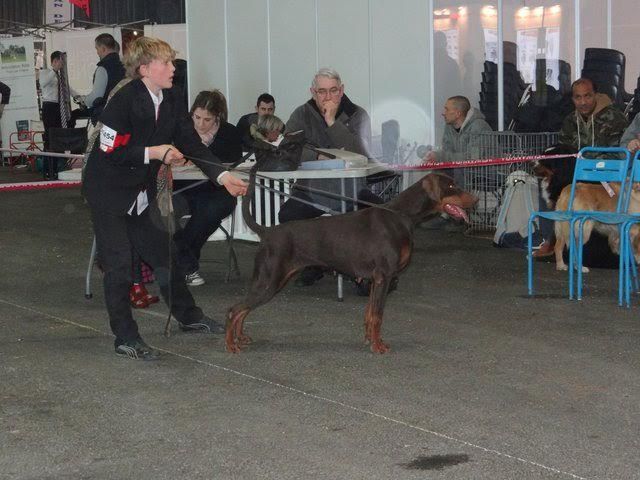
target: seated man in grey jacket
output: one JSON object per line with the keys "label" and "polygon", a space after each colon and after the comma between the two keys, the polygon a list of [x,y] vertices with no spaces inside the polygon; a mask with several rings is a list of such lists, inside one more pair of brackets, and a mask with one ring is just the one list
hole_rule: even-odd
{"label": "seated man in grey jacket", "polygon": [[632,152],[630,153],[635,154],[640,148],[640,114],[637,114],[631,123],[626,129],[623,134],[620,141],[620,147],[626,148]]}
{"label": "seated man in grey jacket", "polygon": [[[490,125],[486,122],[482,113],[476,109],[471,107],[469,100],[463,96],[453,96],[448,99],[443,108],[442,115],[446,123],[442,141],[442,146],[440,150],[428,152],[424,159],[426,161],[451,162],[478,158],[479,150],[479,139],[478,134],[492,131]],[[427,222],[427,226],[433,228],[445,228],[453,230],[459,230],[460,226],[451,224],[448,218],[437,217],[431,221]],[[453,177],[456,183],[464,189],[464,169],[458,168],[444,171]]]}
{"label": "seated man in grey jacket", "polygon": [[[338,73],[330,68],[322,68],[314,76],[310,90],[312,98],[307,102],[294,110],[286,124],[286,132],[304,131],[307,142],[314,146],[322,148],[338,148],[368,156],[371,137],[370,118],[365,110],[352,102],[344,93],[344,86]],[[339,212],[341,208],[341,199],[326,196],[318,193],[305,191],[304,186],[340,194],[340,181],[336,179],[325,179],[321,180],[299,180],[296,185],[303,188],[294,189],[293,196],[325,206]],[[280,223],[296,220],[314,218],[322,215],[324,211],[291,198],[283,204],[279,213]],[[323,276],[321,270],[309,268],[302,273],[297,281],[298,284],[310,285]],[[358,199],[373,203],[381,203],[381,200],[361,184],[358,188]],[[312,161],[318,159],[318,154],[311,150],[304,149],[301,161]],[[344,193],[351,198],[355,192],[348,190]],[[352,210],[353,206],[350,201],[347,208]]]}

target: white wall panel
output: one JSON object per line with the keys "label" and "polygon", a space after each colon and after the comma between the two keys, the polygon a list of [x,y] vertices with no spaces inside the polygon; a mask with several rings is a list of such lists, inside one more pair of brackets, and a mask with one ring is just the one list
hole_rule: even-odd
{"label": "white wall panel", "polygon": [[317,68],[316,61],[316,12],[314,0],[269,0],[270,8],[269,16],[271,36],[271,67],[272,93],[276,100],[277,109],[276,113],[285,122],[295,108],[310,98],[309,90],[312,78]]}
{"label": "white wall panel", "polygon": [[277,113],[285,122],[296,107],[310,98],[309,88],[313,75],[319,66],[331,66],[340,72],[350,98],[370,112],[374,134],[380,134],[382,122],[393,118],[400,122],[401,136],[409,142],[432,143],[428,113],[430,108],[427,31],[429,19],[425,0],[407,0],[403,2],[387,0],[264,0],[187,0],[190,87],[192,92],[216,86],[228,95],[231,121],[252,110],[257,94],[270,89],[276,99]]}
{"label": "white wall panel", "polygon": [[234,124],[241,115],[254,111],[256,98],[263,92],[269,92],[269,61],[268,2],[264,0],[234,0],[228,2],[228,21],[229,69],[229,88],[228,93],[229,119]]}
{"label": "white wall panel", "polygon": [[99,35],[105,33],[111,34],[118,43],[122,44],[121,30],[119,26],[112,28],[99,28],[87,30],[59,31],[47,32],[47,65],[49,65],[49,55],[56,50],[67,52],[68,79],[71,87],[81,94],[88,94],[93,88],[93,77],[97,64],[100,60],[95,49],[95,38]]}
{"label": "white wall panel", "polygon": [[225,0],[186,0],[186,6],[188,61],[188,76],[190,99],[190,104],[199,91],[216,87],[227,93],[227,87],[225,16]]}
{"label": "white wall panel", "polygon": [[381,123],[394,118],[400,123],[400,132],[401,138],[422,143],[433,143],[430,132],[429,74],[428,65],[429,50],[427,41],[428,21],[427,3],[423,0],[406,0],[399,2],[392,0],[370,0],[371,11],[372,87],[372,98],[373,104],[372,119],[374,134],[380,131]]}
{"label": "white wall panel", "polygon": [[370,84],[369,17],[369,0],[353,0],[346,2],[342,0],[323,0],[318,2],[318,62],[320,67],[327,66],[335,68],[340,74],[344,84],[346,93],[352,101],[369,111],[371,107]]}
{"label": "white wall panel", "polygon": [[168,43],[176,52],[176,58],[182,59],[186,60],[187,56],[186,24],[157,24],[153,25],[144,25],[144,35],[146,36],[158,38]]}

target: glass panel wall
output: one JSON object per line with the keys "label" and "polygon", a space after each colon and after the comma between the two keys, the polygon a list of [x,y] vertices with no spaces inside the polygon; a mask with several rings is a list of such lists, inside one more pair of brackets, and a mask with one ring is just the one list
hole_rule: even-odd
{"label": "glass panel wall", "polygon": [[436,143],[440,144],[444,127],[444,121],[441,114],[446,99],[455,95],[463,95],[469,99],[472,107],[479,108],[481,80],[485,58],[495,58],[497,54],[496,6],[489,3],[469,0],[459,2],[447,0],[435,0],[433,16],[434,22],[434,101],[436,128]]}
{"label": "glass panel wall", "polygon": [[638,48],[638,40],[640,33],[640,5],[637,0],[613,0],[612,5],[612,48],[621,51],[626,56],[625,81],[625,91],[632,95],[634,91],[638,86],[638,79],[640,75],[640,48]]}
{"label": "glass panel wall", "polygon": [[[615,100],[622,108],[637,88],[640,75],[640,51],[635,44],[640,28],[640,17],[633,14],[638,11],[638,0],[503,0],[502,5],[504,72],[504,129],[511,128],[520,131],[558,131],[563,117],[573,109],[570,94],[571,81],[581,76],[585,58],[585,50],[589,48],[611,48],[624,53],[626,62],[620,88],[611,91],[622,91]],[[440,142],[444,124],[440,113],[447,97],[460,94],[468,97],[472,106],[481,110],[492,127],[498,129],[498,30],[498,14],[497,1],[467,0],[434,0],[433,22],[434,32],[434,103],[436,115],[436,141]],[[579,7],[579,32],[576,32],[576,6]],[[611,18],[610,46],[607,21]]]}
{"label": "glass panel wall", "polygon": [[[573,107],[565,96],[569,93],[575,56],[575,37],[574,4],[573,0],[504,0],[503,5],[504,57],[504,127],[522,131],[558,131],[564,114],[569,112]],[[490,122],[495,126],[496,122]]]}

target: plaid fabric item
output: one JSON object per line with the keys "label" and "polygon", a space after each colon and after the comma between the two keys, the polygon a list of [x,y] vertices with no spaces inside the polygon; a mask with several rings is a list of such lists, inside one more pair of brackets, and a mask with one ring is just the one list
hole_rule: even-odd
{"label": "plaid fabric item", "polygon": [[162,216],[167,217],[173,214],[172,194],[173,188],[173,179],[171,167],[172,166],[163,164],[158,172],[157,181],[157,196],[158,206]]}

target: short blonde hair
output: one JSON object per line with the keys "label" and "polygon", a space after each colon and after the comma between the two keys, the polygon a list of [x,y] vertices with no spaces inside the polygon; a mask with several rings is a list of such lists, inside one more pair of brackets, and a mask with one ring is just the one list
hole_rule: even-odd
{"label": "short blonde hair", "polygon": [[125,66],[128,76],[134,79],[142,78],[139,72],[140,65],[148,65],[152,60],[173,61],[176,55],[176,51],[167,43],[160,39],[149,37],[140,37],[129,44],[127,55],[125,57]]}

